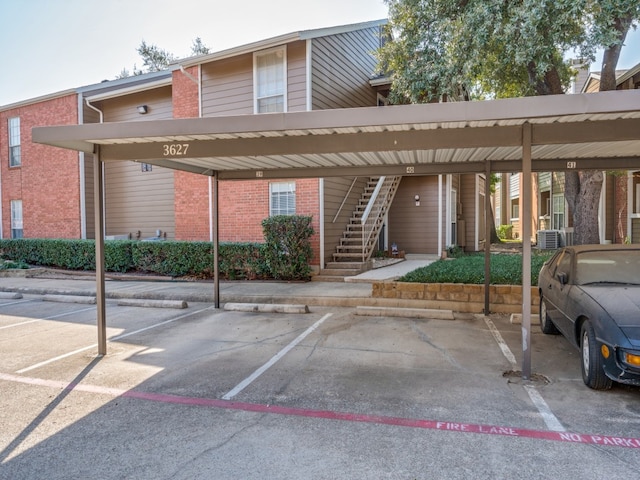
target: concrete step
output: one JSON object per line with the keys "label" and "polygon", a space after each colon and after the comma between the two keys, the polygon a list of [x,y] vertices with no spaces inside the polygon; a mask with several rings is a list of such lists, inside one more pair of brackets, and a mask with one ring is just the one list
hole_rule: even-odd
{"label": "concrete step", "polygon": [[344,278],[346,277],[342,276],[335,276],[319,274],[312,277],[311,276],[311,281],[314,282],[339,282],[343,283],[345,282]]}
{"label": "concrete step", "polygon": [[357,275],[363,271],[357,268],[355,269],[343,269],[322,269],[318,275],[331,276],[350,276]]}

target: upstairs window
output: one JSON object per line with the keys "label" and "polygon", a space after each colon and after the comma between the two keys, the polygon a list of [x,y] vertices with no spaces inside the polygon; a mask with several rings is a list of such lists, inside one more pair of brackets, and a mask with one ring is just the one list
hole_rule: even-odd
{"label": "upstairs window", "polygon": [[20,127],[20,117],[12,117],[8,121],[9,166],[12,167],[16,167],[21,165],[21,150]]}
{"label": "upstairs window", "polygon": [[22,200],[11,200],[11,238],[16,239],[23,238],[23,223],[22,204]]}
{"label": "upstairs window", "polygon": [[283,48],[279,48],[260,53],[254,53],[254,90],[255,94],[254,107],[255,113],[273,113],[286,111],[286,50]]}
{"label": "upstairs window", "polygon": [[270,183],[270,216],[281,215],[295,215],[296,211],[296,187],[295,182],[284,182],[280,183]]}

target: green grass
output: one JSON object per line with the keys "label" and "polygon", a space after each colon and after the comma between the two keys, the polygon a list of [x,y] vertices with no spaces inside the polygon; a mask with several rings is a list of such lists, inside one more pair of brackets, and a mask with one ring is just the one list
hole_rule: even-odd
{"label": "green grass", "polygon": [[[484,263],[485,257],[483,253],[465,255],[452,259],[439,260],[425,267],[410,272],[398,280],[402,282],[423,283],[449,283],[484,284]],[[522,285],[522,254],[515,254],[496,253],[491,255],[490,284],[497,285]],[[552,256],[553,252],[539,252],[533,251],[531,261],[531,285],[537,285],[539,272],[544,262]]]}

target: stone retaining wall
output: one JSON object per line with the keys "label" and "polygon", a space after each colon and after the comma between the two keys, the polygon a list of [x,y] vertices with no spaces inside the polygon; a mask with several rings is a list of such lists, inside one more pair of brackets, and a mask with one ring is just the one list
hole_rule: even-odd
{"label": "stone retaining wall", "polygon": [[[411,306],[424,308],[441,309],[448,309],[459,312],[476,313],[482,313],[484,308],[484,285],[458,284],[449,283],[435,284],[395,282],[375,282],[372,286],[372,298],[384,299],[385,304],[393,303],[399,307]],[[497,313],[522,313],[522,286],[490,285],[490,311]],[[538,288],[531,286],[531,301],[532,313],[538,313],[539,303]]]}

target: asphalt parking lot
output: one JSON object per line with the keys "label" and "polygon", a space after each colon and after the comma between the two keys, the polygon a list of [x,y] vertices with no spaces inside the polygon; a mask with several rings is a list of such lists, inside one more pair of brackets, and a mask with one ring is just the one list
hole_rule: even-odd
{"label": "asphalt parking lot", "polygon": [[17,299],[0,299],[0,479],[138,478],[171,479],[216,478],[258,479],[469,478],[599,478],[607,476],[636,477],[640,467],[640,388],[616,386],[609,392],[593,392],[582,384],[578,355],[561,336],[545,336],[535,327],[532,332],[534,382],[525,382],[517,372],[521,359],[521,329],[504,316],[457,315],[451,320],[356,315],[353,308],[314,307],[308,314],[280,314],[215,310],[211,304],[191,303],[184,309],[120,306],[108,300],[108,356],[97,357],[95,305],[47,302],[36,294]]}

